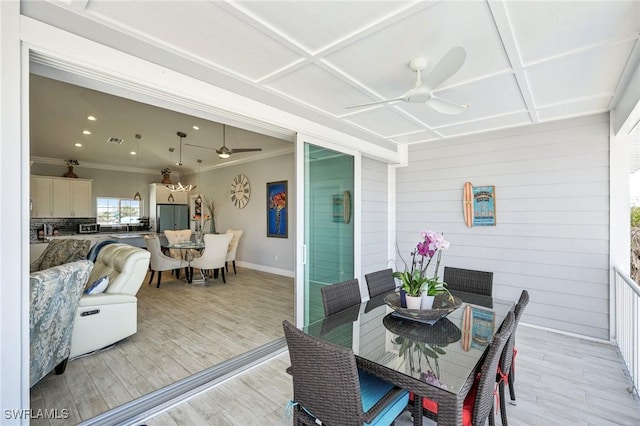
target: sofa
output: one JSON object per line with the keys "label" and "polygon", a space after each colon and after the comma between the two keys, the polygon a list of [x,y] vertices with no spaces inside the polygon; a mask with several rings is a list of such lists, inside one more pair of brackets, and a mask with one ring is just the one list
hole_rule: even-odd
{"label": "sofa", "polygon": [[143,281],[149,266],[150,253],[143,249],[126,244],[114,243],[103,246],[97,254],[93,268],[87,282],[87,288],[102,278],[108,277],[108,285],[103,292],[96,294],[83,294],[77,307],[71,342],[71,358],[75,357],[107,347],[137,332],[137,299],[136,295]]}
{"label": "sofa", "polygon": [[53,267],[83,259],[86,259],[91,245],[91,241],[80,239],[67,238],[63,239],[57,239],[51,240],[38,259],[30,264],[30,272],[34,272],[44,270]]}
{"label": "sofa", "polygon": [[30,338],[30,385],[33,386],[51,371],[55,369],[57,374],[63,373],[71,353],[71,343],[78,304],[94,264],[86,259],[44,269],[30,274],[30,307],[29,316]]}

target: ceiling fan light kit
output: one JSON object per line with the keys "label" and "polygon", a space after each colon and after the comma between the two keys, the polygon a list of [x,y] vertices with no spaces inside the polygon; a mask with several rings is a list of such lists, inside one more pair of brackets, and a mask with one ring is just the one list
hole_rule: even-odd
{"label": "ceiling fan light kit", "polygon": [[409,62],[410,69],[416,73],[416,81],[413,87],[398,97],[345,107],[349,109],[388,103],[402,102],[413,103],[423,103],[435,110],[443,114],[457,114],[462,112],[467,109],[469,105],[465,104],[460,104],[435,96],[433,92],[446,80],[456,73],[462,66],[466,58],[466,50],[461,46],[455,46],[447,52],[431,71],[423,80],[422,73],[428,66],[428,58],[420,57],[415,58]]}

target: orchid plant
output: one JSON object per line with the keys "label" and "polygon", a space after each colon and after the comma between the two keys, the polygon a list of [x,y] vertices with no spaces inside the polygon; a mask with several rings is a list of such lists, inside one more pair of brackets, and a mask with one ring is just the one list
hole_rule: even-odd
{"label": "orchid plant", "polygon": [[[443,235],[430,230],[421,232],[421,239],[411,253],[411,263],[409,266],[399,253],[399,258],[403,261],[405,268],[404,272],[394,272],[394,277],[402,280],[402,287],[408,296],[420,296],[424,291],[429,296],[434,296],[441,293],[447,292],[444,283],[439,280],[438,273],[441,259],[442,251],[449,248],[450,243],[444,239]],[[427,270],[435,256],[436,260],[435,270],[433,276],[427,276]]]}

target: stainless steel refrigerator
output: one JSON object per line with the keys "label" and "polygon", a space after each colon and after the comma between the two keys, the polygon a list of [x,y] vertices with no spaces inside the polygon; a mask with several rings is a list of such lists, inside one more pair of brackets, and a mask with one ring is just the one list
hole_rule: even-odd
{"label": "stainless steel refrigerator", "polygon": [[165,230],[172,230],[189,229],[189,209],[187,204],[157,204],[156,209],[157,225],[156,223],[157,232],[162,232]]}

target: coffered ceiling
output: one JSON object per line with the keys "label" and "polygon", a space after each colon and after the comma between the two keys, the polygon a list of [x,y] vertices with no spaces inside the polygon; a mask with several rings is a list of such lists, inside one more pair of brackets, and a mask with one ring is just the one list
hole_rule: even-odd
{"label": "coffered ceiling", "polygon": [[[398,144],[422,142],[609,111],[627,74],[639,64],[640,1],[419,1],[195,1],[127,2],[72,0],[64,2],[22,2],[23,14],[174,69],[391,149]],[[460,69],[435,90],[434,95],[469,107],[459,114],[443,114],[426,105],[401,102],[351,109],[345,107],[399,96],[414,86],[416,75],[408,66],[412,58],[425,57],[429,61],[424,73],[427,77],[444,55],[454,46],[463,46],[467,56]]]}

